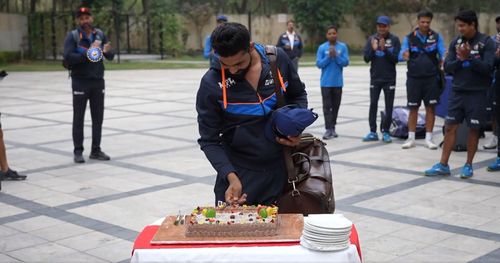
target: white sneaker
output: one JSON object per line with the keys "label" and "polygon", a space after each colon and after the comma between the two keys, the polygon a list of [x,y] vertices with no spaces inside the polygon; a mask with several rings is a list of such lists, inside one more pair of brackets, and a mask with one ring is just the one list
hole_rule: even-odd
{"label": "white sneaker", "polygon": [[432,140],[432,139],[428,140],[425,140],[426,144],[429,149],[434,150],[438,149],[438,145],[435,144]]}
{"label": "white sneaker", "polygon": [[497,147],[498,141],[497,136],[494,135],[491,140],[491,141],[484,145],[483,146],[484,149],[495,149]]}
{"label": "white sneaker", "polygon": [[403,145],[402,144],[402,149],[408,149],[414,147],[415,147],[416,143],[415,145],[415,140],[413,139],[407,139]]}

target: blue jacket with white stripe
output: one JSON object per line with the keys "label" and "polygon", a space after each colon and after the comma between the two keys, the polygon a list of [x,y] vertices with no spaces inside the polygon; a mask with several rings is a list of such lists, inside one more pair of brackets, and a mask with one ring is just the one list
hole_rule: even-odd
{"label": "blue jacket with white stripe", "polygon": [[[197,95],[196,106],[197,111],[200,137],[198,142],[202,150],[220,177],[225,178],[231,172],[236,172],[235,165],[249,169],[271,167],[278,162],[282,162],[282,145],[268,141],[264,135],[264,129],[266,122],[272,111],[276,109],[276,103],[275,86],[270,69],[270,65],[263,45],[255,44],[255,48],[261,57],[262,69],[257,91],[245,80],[232,79],[226,68],[226,78],[227,108],[224,107],[222,88],[222,80],[220,63],[214,63],[202,78]],[[281,74],[286,91],[284,92],[286,104],[295,104],[303,108],[307,108],[307,93],[290,59],[282,49],[278,48],[277,62],[278,69]]]}

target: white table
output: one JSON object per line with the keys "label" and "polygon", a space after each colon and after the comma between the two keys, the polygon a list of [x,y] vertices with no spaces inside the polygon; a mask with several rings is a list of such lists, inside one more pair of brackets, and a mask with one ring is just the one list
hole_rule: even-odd
{"label": "white table", "polygon": [[191,248],[187,247],[179,248],[142,248],[139,244],[139,239],[148,244],[157,229],[164,219],[160,219],[143,230],[135,242],[133,254],[131,260],[132,263],[170,262],[229,262],[233,263],[254,262],[324,262],[361,263],[360,257],[358,253],[356,245],[352,244],[346,250],[331,252],[321,252],[310,250],[299,245],[277,246],[251,246],[243,247],[239,246],[225,247],[201,247]]}

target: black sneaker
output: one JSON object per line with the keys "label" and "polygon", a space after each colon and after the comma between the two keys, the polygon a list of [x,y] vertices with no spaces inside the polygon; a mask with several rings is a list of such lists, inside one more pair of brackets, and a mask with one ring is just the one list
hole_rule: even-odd
{"label": "black sneaker", "polygon": [[331,129],[327,129],[324,134],[323,137],[324,140],[327,140],[331,139],[335,137],[333,133],[333,130]]}
{"label": "black sneaker", "polygon": [[335,130],[332,130],[332,135],[335,139],[336,137],[337,139],[338,135]]}
{"label": "black sneaker", "polygon": [[2,177],[1,175],[1,180],[24,180],[28,177],[25,175],[21,175],[17,173],[17,171],[12,170],[9,168],[7,172],[3,173]]}
{"label": "black sneaker", "polygon": [[99,152],[91,153],[89,156],[90,159],[100,160],[102,161],[106,161],[110,160],[110,156],[106,155],[104,152],[100,151]]}
{"label": "black sneaker", "polygon": [[85,160],[82,154],[75,154],[74,157],[74,162],[77,163],[85,163]]}

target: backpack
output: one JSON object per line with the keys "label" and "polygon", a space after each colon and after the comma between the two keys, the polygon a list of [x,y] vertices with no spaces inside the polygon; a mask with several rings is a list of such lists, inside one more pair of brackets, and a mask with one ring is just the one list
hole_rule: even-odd
{"label": "backpack", "polygon": [[[468,128],[466,120],[465,120],[461,123],[460,123],[457,129],[456,134],[455,144],[453,146],[452,150],[458,152],[468,151],[467,150],[467,144],[468,132]],[[444,125],[442,129],[443,137],[445,134],[445,126]],[[438,146],[442,147],[444,143],[444,140]]]}
{"label": "backpack", "polygon": [[[393,110],[392,118],[392,122],[389,129],[389,132],[392,138],[393,137],[404,139],[408,139],[408,126],[409,108],[404,106],[396,106]],[[425,138],[426,129],[425,126],[425,117],[422,113],[418,113],[416,130],[415,139],[421,139]],[[384,120],[385,112],[381,111],[382,120]],[[381,128],[383,125],[381,123]]]}
{"label": "backpack", "polygon": [[[77,46],[80,39],[78,32],[78,30],[74,29],[76,30],[72,30],[71,33],[75,44],[75,48]],[[70,66],[68,62],[64,57],[62,61],[62,66],[66,69],[70,71],[71,71],[71,64]]]}

